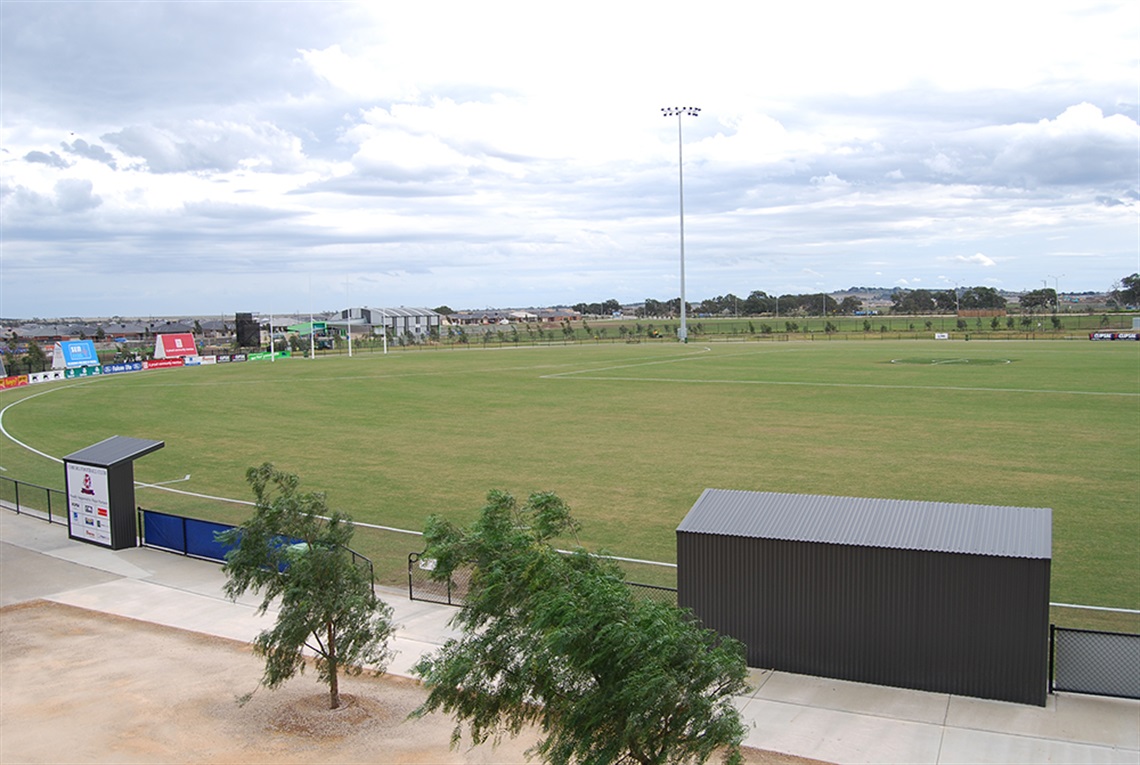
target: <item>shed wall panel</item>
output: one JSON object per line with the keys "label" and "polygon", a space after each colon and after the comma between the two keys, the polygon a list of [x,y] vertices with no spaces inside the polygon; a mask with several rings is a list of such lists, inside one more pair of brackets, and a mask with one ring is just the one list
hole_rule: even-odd
{"label": "shed wall panel", "polygon": [[745,643],[750,666],[857,681],[1044,705],[1047,684],[1049,560],[973,555],[677,532],[678,604],[691,609],[710,627]]}

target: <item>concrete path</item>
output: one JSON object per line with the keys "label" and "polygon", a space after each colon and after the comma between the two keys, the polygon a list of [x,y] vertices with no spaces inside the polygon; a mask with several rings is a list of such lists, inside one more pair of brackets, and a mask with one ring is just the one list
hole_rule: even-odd
{"label": "concrete path", "polygon": [[[1140,701],[1065,694],[1052,694],[1044,708],[918,691],[882,687],[756,669],[751,671],[753,692],[736,699],[746,722],[752,726],[746,745],[837,763],[1114,763],[1140,765]],[[145,548],[116,551],[68,539],[66,527],[0,508],[0,607],[37,598],[197,632],[247,641],[272,624],[276,614],[256,615],[257,600],[250,597],[234,604],[222,595],[224,579],[218,564]],[[398,631],[392,646],[398,652],[388,671],[407,677],[418,658],[457,634],[447,625],[454,608],[408,600],[406,590],[384,589],[378,592],[393,608]]]}

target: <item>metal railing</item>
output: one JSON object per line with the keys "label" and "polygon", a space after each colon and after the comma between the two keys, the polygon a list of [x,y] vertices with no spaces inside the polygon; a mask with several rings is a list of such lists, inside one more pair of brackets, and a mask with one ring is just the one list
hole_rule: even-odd
{"label": "metal railing", "polygon": [[67,509],[66,493],[60,490],[37,485],[0,475],[0,504],[20,514],[26,514],[43,519],[50,523],[67,524]]}
{"label": "metal railing", "polygon": [[[223,563],[229,548],[216,541],[216,534],[236,527],[232,525],[150,510],[138,507],[138,527],[140,531],[140,545],[216,562]],[[349,548],[345,548],[349,553],[354,565],[366,569],[375,595],[375,575],[373,563],[369,558]]]}
{"label": "metal railing", "polygon": [[[431,578],[435,561],[425,557],[420,551],[408,554],[408,595],[410,600],[436,603],[453,606],[462,606],[469,590],[472,573],[470,568],[457,569],[446,583]],[[677,588],[625,581],[635,600],[660,602],[677,605]]]}

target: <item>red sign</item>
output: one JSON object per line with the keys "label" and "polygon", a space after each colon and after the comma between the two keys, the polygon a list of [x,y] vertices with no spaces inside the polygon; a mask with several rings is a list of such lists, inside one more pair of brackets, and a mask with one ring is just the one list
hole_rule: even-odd
{"label": "red sign", "polygon": [[174,334],[161,334],[156,337],[155,358],[160,359],[178,358],[198,355],[193,335],[189,333],[176,333]]}
{"label": "red sign", "polygon": [[27,386],[29,383],[29,379],[28,375],[21,375],[17,376],[11,376],[3,378],[3,383],[2,387],[5,389]]}
{"label": "red sign", "polygon": [[167,359],[149,360],[144,362],[144,368],[149,369],[179,367],[183,366],[183,359],[179,358],[172,359]]}

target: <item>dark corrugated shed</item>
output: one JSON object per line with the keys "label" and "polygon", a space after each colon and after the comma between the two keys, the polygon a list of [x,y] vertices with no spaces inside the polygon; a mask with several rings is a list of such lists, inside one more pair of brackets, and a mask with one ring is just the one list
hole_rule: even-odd
{"label": "dark corrugated shed", "polygon": [[1051,527],[1051,509],[1008,507],[718,490],[706,490],[677,529],[679,604],[694,611],[710,627],[745,642],[751,666],[872,683],[1044,705],[1047,686],[1047,646]]}

